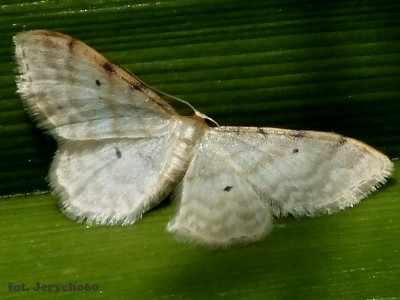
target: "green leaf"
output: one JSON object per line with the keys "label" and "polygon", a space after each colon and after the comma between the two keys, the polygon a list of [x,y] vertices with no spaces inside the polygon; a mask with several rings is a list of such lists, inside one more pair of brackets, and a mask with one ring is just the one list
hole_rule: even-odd
{"label": "green leaf", "polygon": [[[178,242],[165,230],[166,224],[175,211],[172,206],[163,206],[148,213],[136,225],[123,227],[87,226],[67,219],[59,210],[56,199],[48,195],[28,196],[4,200],[0,207],[0,235],[2,239],[0,272],[1,294],[17,299],[54,298],[55,293],[32,291],[36,284],[97,284],[100,290],[93,292],[60,292],[57,296],[77,298],[97,299],[101,294],[108,298],[163,299],[247,298],[252,299],[264,299],[267,294],[270,299],[291,298],[345,299],[390,298],[399,295],[399,234],[400,220],[398,216],[400,208],[398,181],[400,177],[400,164],[396,163],[396,173],[386,186],[355,207],[334,215],[298,220],[287,218],[277,220],[274,231],[264,241],[247,246],[224,251],[211,251]],[[25,292],[8,292],[8,283],[18,284],[24,283],[32,290]]]}
{"label": "green leaf", "polygon": [[[140,2],[124,0],[96,1],[18,1],[3,0],[0,13],[0,195],[8,196],[0,199],[0,298],[100,298],[170,299],[241,298],[325,298],[337,299],[394,298],[400,295],[399,227],[400,196],[398,162],[394,176],[387,185],[355,207],[334,215],[297,220],[289,218],[278,219],[273,233],[262,242],[225,251],[210,251],[177,242],[164,228],[175,211],[173,206],[163,206],[148,213],[136,225],[124,227],[88,227],[68,219],[58,210],[57,199],[47,194],[20,196],[15,195],[48,190],[45,178],[56,146],[52,138],[44,135],[27,116],[16,92],[12,42],[12,36],[21,30],[44,29],[60,31],[82,40],[116,63],[130,70],[151,86],[185,100],[223,125],[263,126],[333,131],[362,140],[393,158],[400,157],[399,135],[400,89],[400,20],[398,16],[400,4],[395,1],[276,1],[152,1]],[[48,292],[32,290],[38,281],[43,284],[89,284],[100,289],[92,292],[72,291]],[[171,104],[184,114],[189,112],[188,108],[171,100]],[[15,291],[24,282],[31,291]]]}

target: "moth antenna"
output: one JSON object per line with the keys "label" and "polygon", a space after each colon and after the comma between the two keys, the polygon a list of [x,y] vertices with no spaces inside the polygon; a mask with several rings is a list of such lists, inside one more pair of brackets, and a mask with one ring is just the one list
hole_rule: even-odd
{"label": "moth antenna", "polygon": [[199,111],[193,106],[188,102],[179,98],[158,90],[152,90],[167,97],[171,98],[175,100],[183,103],[187,105],[193,110],[194,114],[203,119],[206,119],[210,121],[216,125],[218,127],[220,126],[215,120],[202,113]]}
{"label": "moth antenna", "polygon": [[152,86],[150,86],[145,83],[139,78],[132,73],[131,71],[124,67],[123,67],[126,72],[127,72],[137,80],[146,86],[154,92],[175,100],[185,104],[189,106],[193,111],[195,115],[203,119],[209,120],[210,121],[216,125],[218,127],[220,126],[215,120],[209,117],[205,114],[204,114],[199,111],[193,106],[188,102],[172,95],[166,93],[157,89]]}

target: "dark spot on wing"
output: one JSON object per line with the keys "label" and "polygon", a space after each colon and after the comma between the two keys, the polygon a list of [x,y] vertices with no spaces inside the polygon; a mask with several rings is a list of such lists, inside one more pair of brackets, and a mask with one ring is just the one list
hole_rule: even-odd
{"label": "dark spot on wing", "polygon": [[297,149],[296,147],[294,150],[293,148],[293,153],[298,153],[299,151],[298,147]]}
{"label": "dark spot on wing", "polygon": [[117,147],[115,147],[115,154],[118,159],[120,159],[122,156],[122,154],[119,148]]}
{"label": "dark spot on wing", "polygon": [[234,187],[232,186],[226,186],[223,190],[227,192],[228,192]]}
{"label": "dark spot on wing", "polygon": [[137,83],[131,83],[131,88],[134,90],[140,91],[140,92],[144,89],[144,85],[140,82],[135,82]]}
{"label": "dark spot on wing", "polygon": [[97,86],[100,86],[101,84],[100,80],[98,79],[95,80]]}
{"label": "dark spot on wing", "polygon": [[239,135],[240,131],[239,127],[234,127],[232,131],[231,132],[236,134]]}
{"label": "dark spot on wing", "polygon": [[75,44],[75,40],[73,39],[71,39],[68,45],[70,52],[72,52]]}
{"label": "dark spot on wing", "polygon": [[347,143],[347,139],[346,138],[342,136],[342,138],[341,136],[338,142],[338,146],[340,147]]}
{"label": "dark spot on wing", "polygon": [[259,133],[263,135],[265,139],[267,137],[268,133],[262,128],[258,127],[257,129],[257,133]]}
{"label": "dark spot on wing", "polygon": [[29,64],[26,64],[26,70],[29,71]]}
{"label": "dark spot on wing", "polygon": [[26,54],[25,51],[22,51],[22,57],[25,58],[26,58]]}
{"label": "dark spot on wing", "polygon": [[106,72],[110,75],[114,70],[112,64],[108,62],[105,62],[102,67],[103,67]]}
{"label": "dark spot on wing", "polygon": [[303,133],[300,131],[298,131],[292,134],[292,136],[296,139],[300,139],[304,137]]}

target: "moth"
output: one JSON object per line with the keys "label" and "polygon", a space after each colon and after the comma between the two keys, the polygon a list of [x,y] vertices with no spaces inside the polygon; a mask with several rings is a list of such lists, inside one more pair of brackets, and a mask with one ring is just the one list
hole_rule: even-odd
{"label": "moth", "polygon": [[336,134],[312,131],[300,131],[261,127],[208,126],[206,115],[181,116],[166,101],[135,77],[115,65],[84,43],[60,33],[42,30],[18,33],[14,38],[16,58],[20,74],[17,79],[18,90],[29,112],[41,127],[57,140],[58,148],[49,172],[49,179],[52,190],[59,197],[62,211],[71,218],[97,224],[132,224],[148,210],[157,205],[170,194],[177,205],[177,212],[167,225],[169,231],[192,243],[217,248],[258,241],[273,229],[273,217],[292,215],[298,217],[333,213],[356,204],[386,181],[393,171],[393,164],[386,156],[362,142]]}

